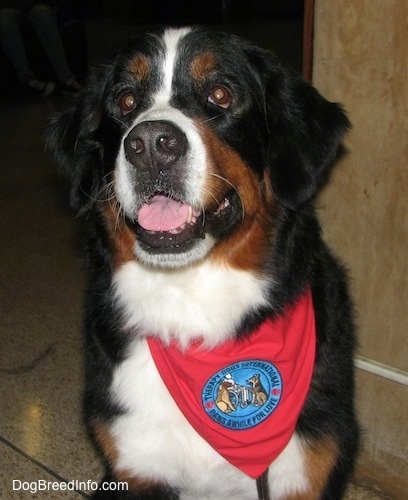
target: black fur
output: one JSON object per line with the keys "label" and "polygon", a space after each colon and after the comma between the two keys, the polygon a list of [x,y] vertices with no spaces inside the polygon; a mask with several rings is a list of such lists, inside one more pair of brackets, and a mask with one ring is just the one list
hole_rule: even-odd
{"label": "black fur", "polygon": [[[358,445],[358,429],[354,412],[353,354],[355,346],[353,312],[344,269],[329,251],[323,241],[313,205],[313,199],[328,175],[343,136],[350,124],[339,106],[328,102],[311,86],[292,71],[282,66],[273,55],[230,36],[195,30],[183,39],[183,50],[187,62],[204,46],[220,56],[225,63],[213,80],[205,83],[206,88],[195,88],[187,78],[185,68],[176,68],[178,92],[174,94],[172,104],[187,115],[203,118],[221,139],[237,151],[257,173],[261,183],[264,170],[269,171],[275,196],[279,203],[274,215],[269,258],[263,265],[263,272],[272,272],[276,285],[270,293],[271,308],[262,310],[244,319],[241,330],[248,332],[267,316],[281,311],[285,305],[295,300],[308,286],[312,288],[318,335],[316,364],[310,393],[298,424],[298,432],[311,442],[328,435],[342,451],[322,498],[328,500],[341,499],[352,468]],[[97,418],[107,421],[120,413],[104,391],[110,384],[113,369],[123,358],[126,341],[117,323],[117,313],[111,299],[111,264],[106,232],[95,203],[111,169],[125,125],[133,119],[132,113],[118,122],[115,101],[118,95],[133,84],[124,70],[131,54],[140,51],[153,56],[161,48],[157,39],[150,36],[133,39],[105,64],[94,71],[76,107],[57,117],[49,127],[48,144],[61,168],[71,179],[70,205],[77,214],[86,214],[89,227],[88,254],[88,285],[86,299],[86,374],[85,409],[87,421]],[[234,111],[226,110],[221,120],[210,120],[216,112],[202,100],[213,83],[225,82],[232,88],[237,100]],[[152,74],[148,88],[137,89],[140,105],[137,112],[149,107],[149,94],[157,83],[157,75]],[[153,491],[119,498],[179,498],[175,490]]]}

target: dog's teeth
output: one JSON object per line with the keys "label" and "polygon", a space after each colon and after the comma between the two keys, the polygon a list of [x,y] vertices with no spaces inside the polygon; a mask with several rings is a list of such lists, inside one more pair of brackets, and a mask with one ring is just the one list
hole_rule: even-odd
{"label": "dog's teeth", "polygon": [[189,206],[189,210],[188,217],[186,222],[187,224],[191,224],[192,223],[193,215],[193,210],[191,206]]}
{"label": "dog's teeth", "polygon": [[186,228],[187,224],[188,223],[184,223],[183,225],[177,228],[173,229],[168,232],[171,234],[178,234],[180,233]]}

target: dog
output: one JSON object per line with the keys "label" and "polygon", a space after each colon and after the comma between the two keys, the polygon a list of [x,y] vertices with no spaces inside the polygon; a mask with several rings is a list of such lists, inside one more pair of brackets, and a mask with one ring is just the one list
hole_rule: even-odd
{"label": "dog", "polygon": [[267,400],[267,395],[260,381],[260,376],[259,374],[255,374],[247,381],[251,384],[252,388],[252,391],[255,396],[255,405],[263,405]]}
{"label": "dog", "polygon": [[[70,180],[70,207],[86,224],[87,285],[84,320],[86,369],[84,412],[86,423],[107,467],[103,483],[127,484],[129,491],[98,491],[95,498],[174,499],[342,499],[355,460],[359,435],[354,406],[353,354],[355,347],[354,313],[345,270],[324,243],[315,208],[316,195],[327,181],[350,123],[340,104],[328,102],[316,89],[269,52],[235,36],[198,27],[161,29],[135,36],[92,71],[76,104],[53,119],[47,132],[47,145],[60,169]],[[266,397],[261,406],[249,405],[238,391],[230,414],[220,412],[216,404],[218,386],[226,377],[243,386],[257,372]]]}
{"label": "dog", "polygon": [[224,381],[218,386],[217,398],[215,402],[219,409],[225,413],[228,413],[236,410],[235,406],[232,404],[228,388],[230,384]]}

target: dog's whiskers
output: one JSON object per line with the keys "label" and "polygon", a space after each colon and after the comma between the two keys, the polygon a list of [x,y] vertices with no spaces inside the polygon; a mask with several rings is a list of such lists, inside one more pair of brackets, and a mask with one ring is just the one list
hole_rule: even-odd
{"label": "dog's whiskers", "polygon": [[110,181],[100,190],[100,194],[104,196],[98,201],[101,202],[108,202],[112,212],[116,214],[115,227],[116,231],[120,229],[121,223],[125,218],[124,212],[115,194],[114,189],[114,181]]}
{"label": "dog's whiskers", "polygon": [[109,201],[115,197],[113,186],[114,186],[114,181],[110,179],[112,179],[112,172],[108,172],[101,180],[101,187],[98,192],[94,200],[92,201],[99,203]]}
{"label": "dog's whiskers", "polygon": [[124,129],[129,129],[130,127],[130,126],[118,118],[117,117],[113,117],[113,120],[117,122],[123,126],[126,128]]}
{"label": "dog's whiskers", "polygon": [[205,120],[204,123],[207,123],[216,119],[220,117],[220,115],[216,115],[216,116],[211,117]]}
{"label": "dog's whiskers", "polygon": [[113,181],[110,181],[110,182],[103,186],[98,193],[98,195],[96,201],[98,202],[102,202],[109,201],[115,198],[115,196],[113,186],[114,185]]}
{"label": "dog's whiskers", "polygon": [[210,190],[205,187],[203,189],[204,193],[209,195],[212,199],[213,198],[217,205],[217,206],[221,204],[221,202]]}
{"label": "dog's whiskers", "polygon": [[95,196],[92,196],[88,193],[82,189],[83,194],[89,199],[91,203],[101,204],[105,203],[109,203],[109,207],[111,208],[112,212],[116,214],[115,226],[115,230],[118,231],[121,226],[121,220],[124,220],[125,217],[124,212],[119,202],[116,197],[114,189],[114,180],[108,180],[112,178],[112,171],[106,174],[101,180],[103,185],[99,190]]}
{"label": "dog's whiskers", "polygon": [[[211,171],[210,175],[219,179],[225,182],[229,185],[230,185],[232,189],[236,192],[239,198],[242,210],[242,218],[241,216],[242,221],[244,220],[245,212],[245,206],[241,195],[238,188],[227,179],[225,177],[215,173],[212,173]],[[217,199],[214,197],[213,195],[214,199]]]}
{"label": "dog's whiskers", "polygon": [[[109,201],[110,198],[114,198],[113,189],[112,190],[113,182],[108,182],[102,186],[96,194],[95,196],[84,190],[82,186],[78,186],[84,196],[89,200],[91,205],[95,203],[100,203],[105,201]],[[110,176],[111,172],[102,177],[102,182]],[[103,193],[113,193],[107,195]]]}

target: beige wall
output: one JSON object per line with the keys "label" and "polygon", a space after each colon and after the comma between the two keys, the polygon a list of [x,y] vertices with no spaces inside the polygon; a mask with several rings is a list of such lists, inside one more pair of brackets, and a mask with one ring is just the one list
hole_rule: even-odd
{"label": "beige wall", "polygon": [[[353,129],[346,142],[348,154],[339,164],[331,182],[320,199],[321,217],[328,241],[342,257],[351,271],[353,291],[357,302],[360,346],[359,354],[398,370],[408,371],[408,84],[408,0],[315,0],[315,27],[313,83],[328,99],[344,103],[353,124]],[[357,475],[359,480],[381,488],[393,498],[408,499],[408,387],[362,371],[358,369],[358,407],[362,425],[365,431]]]}

